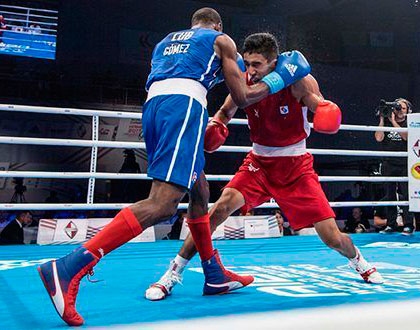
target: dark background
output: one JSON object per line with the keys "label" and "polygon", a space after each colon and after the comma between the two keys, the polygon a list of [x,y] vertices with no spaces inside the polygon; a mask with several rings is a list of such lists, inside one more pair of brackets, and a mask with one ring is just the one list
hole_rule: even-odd
{"label": "dark background", "polygon": [[[318,81],[324,96],[342,106],[344,124],[377,125],[378,121],[373,112],[380,99],[392,100],[400,96],[413,101],[415,111],[420,101],[419,77],[420,45],[420,8],[415,0],[293,0],[271,0],[165,1],[111,0],[85,1],[77,0],[55,1],[1,1],[6,4],[34,6],[59,10],[59,19],[56,60],[51,61],[0,55],[0,103],[125,110],[139,109],[145,100],[144,85],[149,72],[151,52],[155,44],[169,32],[186,28],[190,25],[190,17],[195,10],[204,6],[210,6],[220,11],[224,22],[224,31],[234,38],[239,49],[245,36],[251,33],[269,31],[279,38],[281,51],[297,49],[304,53],[312,65],[314,75]],[[315,166],[320,175],[372,175],[379,158],[316,156]],[[309,148],[329,148],[378,150],[380,146],[374,141],[373,132],[354,132],[342,131],[332,137],[313,133],[308,140]],[[216,153],[207,157],[206,173],[233,174],[242,161],[243,154]],[[231,126],[231,132],[227,145],[250,145],[246,126]],[[222,103],[227,93],[225,86],[217,86],[209,95],[209,111],[211,116]],[[324,185],[329,199],[335,199],[345,187],[354,191],[354,185],[332,184]],[[18,163],[23,160],[11,156],[19,146],[10,146],[2,149],[0,161]],[[26,114],[12,114],[0,111],[0,119],[12,118],[22,122],[33,116]],[[367,185],[371,199],[380,198],[381,193],[379,185]],[[35,155],[34,162],[62,162],[62,159],[43,159],[45,152]],[[141,183],[138,197],[146,197],[149,184]],[[212,184],[212,202],[217,198],[220,184]],[[106,202],[106,192],[98,191],[97,201]],[[64,118],[43,116],[44,120],[70,121]],[[57,147],[44,149],[53,153],[61,149]],[[2,202],[8,202],[8,197],[1,196]],[[61,196],[62,201],[69,200],[69,196]],[[3,130],[0,135],[8,135]]]}

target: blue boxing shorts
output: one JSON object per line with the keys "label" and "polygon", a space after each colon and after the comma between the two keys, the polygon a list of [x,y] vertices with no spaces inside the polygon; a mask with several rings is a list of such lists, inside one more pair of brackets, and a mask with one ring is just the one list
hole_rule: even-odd
{"label": "blue boxing shorts", "polygon": [[204,135],[208,119],[207,109],[202,104],[192,97],[185,95],[173,94],[167,95],[158,95],[153,97],[147,101],[143,108],[142,124],[143,128],[143,135],[145,140],[148,158],[148,176],[162,181],[169,182],[191,189],[196,180],[204,168],[205,162],[203,144],[204,146]]}

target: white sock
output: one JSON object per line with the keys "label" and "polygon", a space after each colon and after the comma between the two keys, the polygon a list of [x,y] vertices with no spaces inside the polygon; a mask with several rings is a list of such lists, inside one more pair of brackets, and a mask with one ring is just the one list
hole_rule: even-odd
{"label": "white sock", "polygon": [[359,249],[355,246],[356,254],[357,255],[353,258],[349,258],[349,259],[352,263],[357,264],[359,262],[364,260],[364,258],[361,253]]}
{"label": "white sock", "polygon": [[174,266],[173,270],[179,273],[182,273],[187,264],[188,264],[189,260],[184,258],[178,254],[175,258],[174,261]]}

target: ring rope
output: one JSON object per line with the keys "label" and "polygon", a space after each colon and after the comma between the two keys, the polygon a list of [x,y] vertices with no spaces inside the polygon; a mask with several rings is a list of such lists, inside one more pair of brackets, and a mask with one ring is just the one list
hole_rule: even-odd
{"label": "ring rope", "polygon": [[[87,179],[91,178],[100,179],[123,179],[146,180],[153,180],[144,173],[139,174],[137,173],[117,173],[95,172],[58,172],[36,171],[0,171],[0,177],[11,178],[19,177],[26,178],[40,178],[61,179],[59,178],[68,179]],[[355,181],[368,182],[408,182],[408,177],[403,177],[363,176],[319,176],[319,182],[351,182]],[[206,174],[207,181],[230,181],[233,177],[233,175],[226,175]]]}
{"label": "ring rope", "polygon": [[[88,147],[92,148],[90,173],[56,172],[12,171],[0,171],[0,177],[24,177],[27,173],[31,177],[66,178],[89,178],[89,189],[87,197],[88,204],[33,204],[29,203],[19,204],[0,204],[0,210],[19,210],[23,209],[42,210],[82,210],[105,209],[121,209],[131,204],[120,204],[99,203],[93,204],[93,198],[95,179],[115,178],[149,179],[146,174],[96,173],[97,152],[94,151],[99,147],[124,148],[130,149],[137,148],[145,148],[145,142],[135,142],[97,141],[97,135],[98,125],[95,125],[100,117],[135,119],[141,119],[141,113],[127,112],[118,112],[99,110],[68,109],[48,107],[24,106],[5,104],[0,104],[0,111],[11,111],[73,115],[92,116],[93,123],[92,128],[92,140],[58,139],[14,137],[0,136],[0,144],[50,145],[61,146]],[[313,154],[323,155],[368,156],[408,157],[408,152],[393,152],[357,150],[311,149],[307,150]],[[408,177],[320,177],[320,181],[328,182],[339,181],[357,181],[380,182],[394,181],[399,182],[408,182]],[[330,202],[331,207],[374,206],[409,206],[409,201],[359,201],[355,202]],[[365,131],[389,131],[408,132],[407,128],[400,129],[370,126],[341,125],[341,129]],[[253,148],[246,146],[223,146],[217,151],[226,152],[249,152]],[[208,181],[227,181],[231,179],[232,175],[207,175]],[[247,125],[247,119],[232,119],[231,124]],[[275,203],[266,203],[259,206],[259,208],[275,208],[279,206]],[[178,208],[186,209],[189,204],[181,203]]]}
{"label": "ring rope", "polygon": [[[35,203],[24,203],[20,204],[0,204],[0,210],[20,210],[24,209],[33,210],[115,210],[124,208],[133,204],[131,203],[119,203],[115,204],[111,203],[99,203],[91,204],[77,203],[71,204],[65,203],[61,204]],[[409,206],[409,201],[355,201],[353,202],[329,202],[331,207],[358,207],[381,206]],[[279,206],[275,203],[264,203],[256,208],[278,208]],[[188,203],[180,203],[177,209],[188,209]],[[209,203],[208,206],[212,207],[215,203]]]}
{"label": "ring rope", "polygon": [[[31,106],[27,106],[7,104],[0,104],[0,111],[9,111],[22,112],[35,113],[58,114],[69,115],[92,116],[96,116],[112,118],[141,119],[142,115],[140,112],[133,112],[111,111],[87,109],[64,108],[52,107]],[[343,125],[340,126],[340,130],[370,131],[373,132],[378,131],[408,132],[408,128],[383,127],[362,125]],[[229,123],[239,125],[248,125],[247,119],[232,118]],[[310,123],[312,129],[314,124]]]}
{"label": "ring rope", "polygon": [[[40,138],[19,137],[5,136],[0,136],[0,144],[13,144],[36,145],[64,146],[83,147],[105,147],[110,148],[139,149],[145,149],[146,147],[144,142],[103,141],[84,140],[68,139]],[[388,157],[408,157],[408,152],[381,151],[367,150],[355,150],[333,149],[307,149],[307,151],[315,155],[330,155],[353,156],[365,156]],[[221,152],[240,152],[247,153],[252,150],[252,146],[222,146],[216,151]]]}
{"label": "ring rope", "polygon": [[56,10],[50,10],[38,8],[24,7],[20,6],[16,6],[0,4],[0,7],[10,8],[17,9],[23,9],[33,11],[49,12],[52,13],[58,13],[58,11]]}

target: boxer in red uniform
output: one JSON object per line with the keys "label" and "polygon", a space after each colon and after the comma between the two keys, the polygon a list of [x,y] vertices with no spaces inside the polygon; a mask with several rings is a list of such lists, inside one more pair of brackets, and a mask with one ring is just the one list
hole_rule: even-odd
{"label": "boxer in red uniform", "polygon": [[[310,74],[292,85],[281,90],[252,105],[245,108],[248,120],[253,148],[244,160],[239,170],[224,189],[221,196],[210,211],[210,218],[212,231],[235,211],[241,208],[251,209],[273,198],[289,220],[291,226],[295,231],[313,225],[324,243],[349,259],[350,266],[358,272],[367,283],[384,283],[381,275],[365,260],[348,235],[341,233],[336,225],[335,216],[321,187],[316,173],[313,168],[313,157],[306,149],[306,139],[309,135],[310,129],[307,119],[307,110],[314,112],[314,130],[326,134],[334,134],[339,130],[341,119],[341,112],[338,106],[322,97],[317,81]],[[275,68],[278,51],[278,46],[275,37],[267,33],[257,33],[246,38],[244,45],[244,59],[247,70],[246,76],[249,86],[257,83]],[[176,283],[181,281],[183,269],[196,252],[192,238],[188,236],[179,253],[161,279],[146,291],[146,298],[152,300],[164,299],[169,294]],[[225,142],[228,132],[226,125],[237,111],[237,107],[229,95],[224,104],[209,123],[206,131],[204,148],[208,152],[213,152]],[[294,71],[293,66],[288,66],[288,70]]]}
{"label": "boxer in red uniform", "polygon": [[0,43],[3,43],[2,39],[3,31],[6,30],[7,30],[7,26],[4,18],[1,14],[0,16]]}

